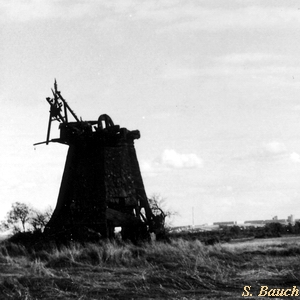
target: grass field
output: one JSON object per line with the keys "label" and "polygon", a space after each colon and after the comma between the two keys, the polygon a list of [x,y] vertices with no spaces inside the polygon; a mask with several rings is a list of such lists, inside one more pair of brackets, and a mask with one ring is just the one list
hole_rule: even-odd
{"label": "grass field", "polygon": [[[262,299],[257,296],[261,286],[267,286],[271,288],[285,288],[300,287],[300,237],[284,237],[284,238],[252,240],[242,243],[230,243],[207,246],[198,241],[172,240],[170,244],[160,243],[145,244],[140,246],[135,246],[131,244],[106,242],[101,244],[88,244],[84,246],[76,243],[59,249],[53,245],[41,251],[26,250],[23,246],[5,242],[0,243],[0,299],[151,299],[245,299],[242,295],[244,286],[251,286],[252,297],[245,297],[252,299]],[[271,297],[275,299],[284,299],[279,297]]]}

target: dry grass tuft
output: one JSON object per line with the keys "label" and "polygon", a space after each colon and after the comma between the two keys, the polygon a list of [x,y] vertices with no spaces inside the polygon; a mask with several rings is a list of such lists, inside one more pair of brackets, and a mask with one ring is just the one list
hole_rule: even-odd
{"label": "dry grass tuft", "polygon": [[260,284],[280,286],[289,285],[299,285],[300,275],[300,248],[298,242],[262,241],[257,241],[234,244],[217,244],[213,246],[206,246],[197,240],[191,241],[177,239],[167,243],[158,242],[136,246],[131,244],[111,242],[91,243],[83,245],[78,243],[73,243],[67,246],[45,248],[38,251],[28,250],[23,246],[10,243],[0,243],[0,263],[3,270],[0,280],[0,299],[147,299],[151,298],[164,299],[196,299],[200,297],[204,299],[210,295],[235,298],[241,295],[243,285],[249,285],[256,286]]}

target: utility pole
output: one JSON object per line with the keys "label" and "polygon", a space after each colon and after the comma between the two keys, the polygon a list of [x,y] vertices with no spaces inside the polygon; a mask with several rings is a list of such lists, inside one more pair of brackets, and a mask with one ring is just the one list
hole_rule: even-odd
{"label": "utility pole", "polygon": [[194,207],[192,207],[192,229],[194,229]]}

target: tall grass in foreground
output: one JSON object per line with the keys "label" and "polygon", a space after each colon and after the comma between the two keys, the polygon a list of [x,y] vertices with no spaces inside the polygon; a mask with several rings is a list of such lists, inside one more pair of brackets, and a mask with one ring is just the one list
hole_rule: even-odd
{"label": "tall grass in foreground", "polygon": [[[6,242],[0,244],[0,264],[8,269],[9,276],[0,277],[0,298],[6,299],[2,295],[12,295],[12,299],[39,299],[42,291],[48,291],[43,294],[43,299],[51,299],[55,298],[68,299],[78,298],[83,299],[101,299],[126,298],[124,293],[132,298],[136,295],[147,295],[154,292],[168,298],[184,291],[204,291],[208,293],[230,287],[231,289],[262,280],[287,280],[298,283],[300,277],[297,272],[300,268],[299,261],[300,252],[298,244],[277,243],[273,244],[252,244],[236,245],[232,244],[205,246],[199,240],[191,241],[177,239],[167,243],[158,242],[137,246],[129,243],[113,242],[89,243],[85,244],[73,243],[67,246],[56,247],[52,246],[38,251],[19,245]],[[7,293],[1,294],[1,289]],[[100,293],[101,297],[96,296]]]}
{"label": "tall grass in foreground", "polygon": [[55,247],[38,251],[23,248],[23,246],[9,243],[4,243],[0,245],[0,259],[7,261],[12,260],[18,263],[25,265],[31,272],[40,276],[53,276],[53,270],[58,270],[70,268],[90,267],[105,268],[132,268],[144,270],[144,279],[154,281],[161,280],[160,284],[164,285],[168,280],[179,287],[188,289],[197,286],[204,286],[206,281],[208,287],[212,285],[215,280],[223,282],[230,272],[232,263],[238,259],[229,251],[219,246],[204,246],[200,241],[187,241],[179,239],[168,243],[154,243],[137,246],[131,244],[111,242],[105,242],[97,244],[85,244],[73,243],[68,246],[63,246],[59,248]]}

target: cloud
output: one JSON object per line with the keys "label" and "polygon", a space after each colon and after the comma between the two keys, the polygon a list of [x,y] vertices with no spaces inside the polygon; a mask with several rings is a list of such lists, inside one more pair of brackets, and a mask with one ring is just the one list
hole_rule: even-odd
{"label": "cloud", "polygon": [[293,162],[300,163],[300,155],[298,153],[294,152],[290,154],[290,158]]}
{"label": "cloud", "polygon": [[20,0],[15,0],[13,1],[1,1],[0,4],[1,17],[2,21],[7,20],[12,21],[23,22],[35,20],[45,20],[55,18],[65,19],[68,20],[74,18],[79,18],[83,16],[91,14],[95,12],[94,7],[94,1],[88,2],[73,2],[54,0],[41,1],[39,0],[30,0],[26,1]]}
{"label": "cloud", "polygon": [[191,80],[194,78],[200,77],[204,80],[208,78],[216,78],[216,76],[224,77],[228,78],[233,77],[238,77],[245,82],[245,78],[248,80],[253,80],[257,82],[270,85],[279,86],[295,86],[294,78],[300,78],[300,65],[293,57],[286,55],[279,55],[263,52],[242,52],[240,53],[231,53],[227,55],[222,55],[212,59],[208,57],[206,60],[207,66],[200,67],[198,66],[189,66],[177,63],[173,63],[163,66],[159,75],[158,78],[164,80]]}
{"label": "cloud", "polygon": [[172,149],[165,149],[163,153],[161,159],[161,161],[162,165],[167,167],[174,168],[197,168],[201,166],[202,165],[202,161],[197,155],[193,153],[187,154],[181,154]]}
{"label": "cloud", "polygon": [[256,63],[260,63],[258,64],[269,62],[274,62],[290,60],[291,59],[289,56],[279,55],[273,55],[269,53],[252,52],[248,52],[246,53],[233,53],[216,58],[217,63],[218,62],[230,64],[235,64]]}
{"label": "cloud", "polygon": [[117,0],[113,1],[101,0],[80,1],[52,0],[43,1],[37,0],[16,0],[12,1],[4,0],[0,2],[1,20],[22,21],[27,21],[39,19],[59,18],[64,19],[78,18],[84,16],[92,17],[100,14],[103,16],[111,18],[120,17],[129,17],[133,21],[143,21],[155,23],[160,25],[158,31],[162,32],[170,30],[190,31],[199,30],[212,31],[229,30],[239,30],[247,28],[253,29],[262,28],[268,28],[272,30],[296,28],[300,23],[300,12],[296,6],[285,4],[276,7],[259,2],[255,5],[248,2],[228,4],[228,1],[222,1],[216,5],[210,1],[199,1],[195,0],[187,1],[165,1]]}
{"label": "cloud", "polygon": [[142,172],[150,176],[154,176],[160,173],[164,172],[168,172],[172,169],[192,169],[201,167],[203,163],[202,159],[197,156],[196,154],[192,153],[185,154],[179,153],[173,149],[165,149],[159,157],[152,161],[148,160],[142,160],[140,163],[140,167]]}
{"label": "cloud", "polygon": [[241,155],[234,158],[237,160],[248,160],[253,161],[253,160],[261,162],[262,161],[266,161],[282,159],[288,157],[288,152],[286,146],[281,142],[276,141],[272,141],[270,142],[266,142],[261,145],[260,145],[255,149],[250,151],[244,155]]}
{"label": "cloud", "polygon": [[210,62],[210,66],[202,69],[201,72],[201,76],[210,77],[214,77],[218,76],[227,78],[232,77],[236,78],[238,76],[244,83],[249,82],[253,87],[253,81],[262,84],[280,87],[295,86],[295,82],[294,78],[299,78],[300,76],[299,62],[295,61],[295,58],[288,55],[279,55],[263,52],[248,52],[242,53],[231,53],[227,55],[222,55],[211,60]]}
{"label": "cloud", "polygon": [[169,22],[173,21],[173,24],[168,25],[168,29],[175,28],[178,30],[185,31],[203,30],[208,31],[221,31],[230,29],[234,30],[249,29],[255,29],[260,28],[273,30],[277,28],[283,29],[294,28],[295,24],[299,24],[300,20],[300,11],[296,8],[288,8],[284,6],[280,7],[254,6],[249,6],[227,9],[229,8],[213,8],[203,7],[195,2],[192,4],[187,4],[171,9],[166,9],[154,15],[154,11],[149,11],[147,15],[145,12],[140,16],[154,18],[163,22]]}
{"label": "cloud", "polygon": [[300,163],[300,155],[296,152],[290,152],[284,143],[277,141],[270,141],[272,142],[267,142],[263,144],[260,148],[253,152],[247,155],[238,157],[237,159],[239,160],[248,159],[257,161],[261,162],[262,161],[280,161],[286,163],[289,161],[291,162],[291,161],[295,163]]}
{"label": "cloud", "polygon": [[272,160],[280,160],[284,159],[285,160],[288,158],[289,154],[287,148],[284,143],[276,141],[272,141],[270,142],[264,143],[259,151],[255,154],[252,156],[256,159],[267,161]]}
{"label": "cloud", "polygon": [[157,172],[158,174],[158,171],[156,167],[152,161],[145,160],[141,160],[140,162],[140,166],[141,172],[146,174],[150,176],[152,176],[156,175]]}
{"label": "cloud", "polygon": [[197,77],[197,76],[201,75],[201,73],[199,69],[194,68],[178,67],[172,66],[165,69],[164,69],[161,75],[159,75],[160,78],[164,80],[176,80],[189,79],[193,77]]}
{"label": "cloud", "polygon": [[273,155],[278,155],[285,154],[287,150],[285,145],[283,143],[275,141],[271,141],[273,142],[266,143],[263,145],[265,154],[275,156]]}
{"label": "cloud", "polygon": [[215,58],[213,63],[216,66],[212,68],[214,72],[219,69],[220,73],[225,72],[232,75],[241,74],[256,75],[265,76],[270,75],[274,76],[299,75],[299,68],[298,64],[295,60],[295,58],[288,55],[279,55],[270,53],[262,52],[243,52],[239,53],[231,53],[227,55],[220,56]]}
{"label": "cloud", "polygon": [[150,119],[151,118],[158,120],[166,120],[170,118],[176,118],[180,117],[180,114],[177,112],[163,111],[160,111],[153,113],[147,116],[144,116],[143,119],[148,118]]}
{"label": "cloud", "polygon": [[228,3],[228,1],[220,1],[216,6],[214,1],[199,1],[195,0],[187,1],[163,1],[159,2],[153,1],[144,1],[136,0],[134,1],[125,1],[126,4],[119,7],[118,3],[122,4],[123,0],[109,5],[113,10],[123,14],[130,14],[132,20],[143,20],[153,22],[160,23],[160,32],[171,30],[184,31],[196,31],[200,30],[209,31],[239,30],[244,29],[267,29],[276,30],[276,28],[283,29],[297,28],[300,22],[300,13],[296,5],[289,5],[285,3],[280,6],[269,5],[258,1],[256,5],[247,1]]}

